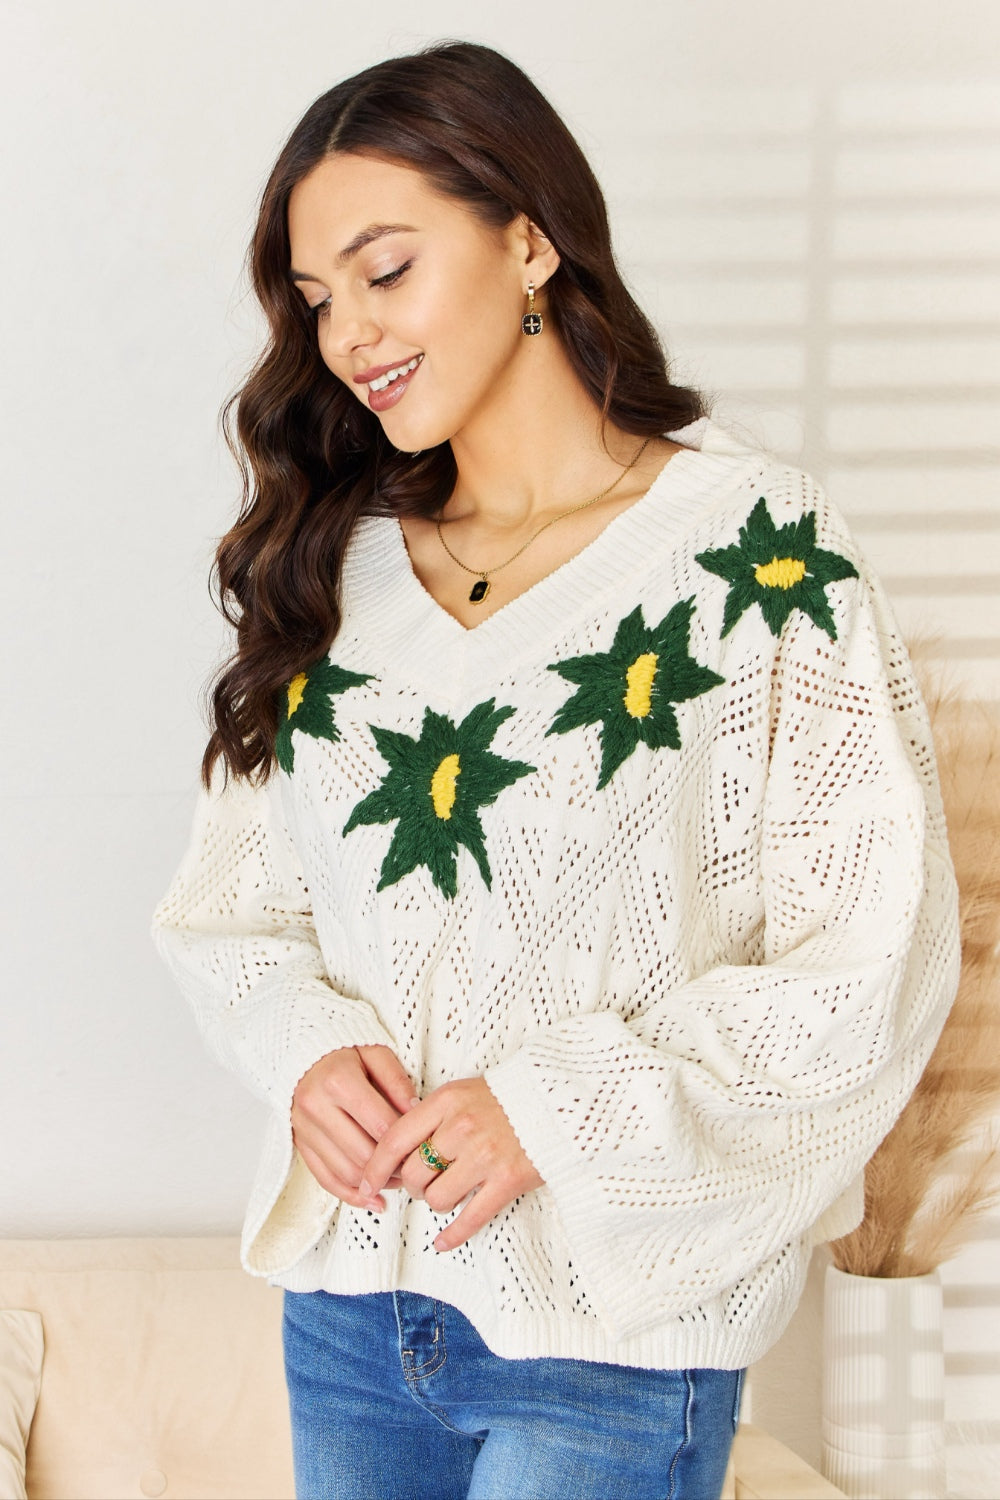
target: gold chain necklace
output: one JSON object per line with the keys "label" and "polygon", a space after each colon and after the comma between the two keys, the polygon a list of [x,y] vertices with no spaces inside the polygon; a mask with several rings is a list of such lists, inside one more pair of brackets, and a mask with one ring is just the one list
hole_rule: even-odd
{"label": "gold chain necklace", "polygon": [[553,518],[547,522],[505,562],[489,570],[470,568],[459,560],[445,542],[441,529],[440,519],[435,520],[439,538],[449,556],[466,571],[474,574],[478,581],[473,586],[469,596],[469,603],[480,603],[486,598],[491,588],[490,575],[502,570],[512,562],[546,529],[557,521],[596,503],[611,493],[637,463],[651,440],[647,438],[627,465],[611,484],[591,499]]}

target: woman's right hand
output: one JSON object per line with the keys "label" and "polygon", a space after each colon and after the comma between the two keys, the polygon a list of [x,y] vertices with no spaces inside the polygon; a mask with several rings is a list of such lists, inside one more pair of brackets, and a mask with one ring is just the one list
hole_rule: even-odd
{"label": "woman's right hand", "polygon": [[[354,1207],[382,1210],[386,1206],[381,1194],[361,1196],[357,1190],[365,1167],[378,1141],[395,1121],[417,1102],[414,1084],[391,1049],[381,1045],[339,1048],[325,1055],[302,1076],[294,1091],[291,1113],[293,1140],[307,1168],[324,1189]],[[386,1187],[400,1187],[400,1178],[391,1178]]]}

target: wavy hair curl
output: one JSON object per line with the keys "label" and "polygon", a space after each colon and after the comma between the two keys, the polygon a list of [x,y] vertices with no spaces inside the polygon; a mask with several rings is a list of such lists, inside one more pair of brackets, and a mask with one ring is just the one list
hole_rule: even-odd
{"label": "wavy hair curl", "polygon": [[636,436],[653,437],[681,428],[703,413],[698,393],[672,384],[660,340],[622,282],[615,263],[603,194],[582,152],[565,124],[525,73],[506,57],[485,46],[453,41],[377,64],[341,83],[315,101],[291,133],[265,185],[249,254],[250,279],[269,326],[266,344],[245,382],[223,409],[224,431],[243,478],[242,502],[237,520],[218,545],[214,572],[219,608],[235,630],[236,650],[210,687],[211,734],[201,768],[206,785],[221,757],[227,773],[262,783],[273,770],[280,695],[289,680],[328,652],[341,626],[340,585],[343,557],[359,517],[376,514],[436,515],[454,487],[457,468],[448,442],[414,456],[396,451],[377,420],[321,362],[314,321],[289,279],[288,201],[294,186],[331,153],[367,154],[412,166],[439,192],[465,203],[485,224],[500,229],[522,213],[548,236],[562,260],[546,286],[549,322],[605,420]]}

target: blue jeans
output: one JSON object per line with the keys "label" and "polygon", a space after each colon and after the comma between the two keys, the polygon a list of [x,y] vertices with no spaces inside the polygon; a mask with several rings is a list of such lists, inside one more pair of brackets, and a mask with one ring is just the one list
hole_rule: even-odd
{"label": "blue jeans", "polygon": [[449,1304],[408,1292],[342,1296],[321,1292],[284,1294],[284,1352],[291,1411],[296,1488],[299,1500],[619,1500],[718,1500],[739,1412],[742,1372],[707,1369],[664,1371],[556,1358],[503,1359],[489,1350],[466,1318]]}

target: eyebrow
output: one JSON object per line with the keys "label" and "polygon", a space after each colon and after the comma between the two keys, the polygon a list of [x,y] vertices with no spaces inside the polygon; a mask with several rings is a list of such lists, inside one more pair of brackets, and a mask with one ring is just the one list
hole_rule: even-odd
{"label": "eyebrow", "polygon": [[[339,253],[337,259],[341,265],[345,264],[362,249],[378,239],[401,232],[415,232],[415,226],[403,224],[372,224],[359,232]],[[306,273],[291,270],[290,275],[292,281],[317,281],[321,279]]]}

